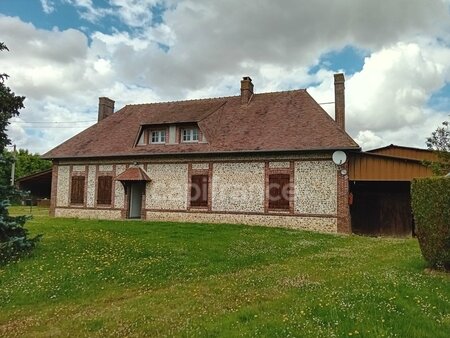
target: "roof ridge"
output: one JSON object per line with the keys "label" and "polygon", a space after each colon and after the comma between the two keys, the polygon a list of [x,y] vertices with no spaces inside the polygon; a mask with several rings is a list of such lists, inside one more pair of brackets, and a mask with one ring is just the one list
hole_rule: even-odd
{"label": "roof ridge", "polygon": [[189,99],[173,101],[169,101],[153,102],[148,103],[128,104],[124,106],[133,106],[154,105],[158,105],[174,103],[185,103],[189,102],[210,101],[218,101],[226,99],[240,97],[237,95],[233,95],[235,96],[227,96],[219,97],[207,98]]}
{"label": "roof ridge", "polygon": [[305,89],[291,89],[291,90],[273,91],[270,92],[254,93],[254,95],[271,95],[285,93],[303,92],[307,92],[307,90]]}
{"label": "roof ridge", "polygon": [[[134,106],[153,105],[157,105],[175,103],[182,103],[206,101],[218,101],[227,99],[236,98],[240,97],[240,95],[232,95],[228,96],[224,96],[205,98],[189,99],[179,100],[165,101],[145,103],[129,104],[125,105],[125,107],[128,106]],[[287,90],[267,92],[258,93],[254,93],[254,95],[271,95],[283,93],[303,92],[307,92],[307,90],[305,89],[294,89],[290,90]]]}
{"label": "roof ridge", "polygon": [[432,149],[422,148],[407,146],[399,145],[395,144],[391,144],[389,145],[372,149],[365,151],[367,152],[371,152],[379,150],[386,149],[392,147],[396,147],[404,149],[409,149],[423,151],[429,152],[433,152],[433,150]]}

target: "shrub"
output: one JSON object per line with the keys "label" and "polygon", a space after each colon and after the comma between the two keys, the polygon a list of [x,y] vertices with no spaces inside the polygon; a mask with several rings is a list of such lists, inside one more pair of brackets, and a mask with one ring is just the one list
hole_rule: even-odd
{"label": "shrub", "polygon": [[450,270],[450,178],[444,177],[432,177],[434,178],[415,179],[412,183],[411,191],[412,199],[412,207],[417,229],[417,235],[421,251],[425,259],[432,268]]}

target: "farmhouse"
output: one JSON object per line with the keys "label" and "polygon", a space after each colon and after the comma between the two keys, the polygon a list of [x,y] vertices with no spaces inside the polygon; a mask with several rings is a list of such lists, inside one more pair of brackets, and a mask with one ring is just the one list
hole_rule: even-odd
{"label": "farmhouse", "polygon": [[240,95],[228,97],[171,102],[128,105],[114,113],[114,101],[103,97],[99,99],[98,123],[46,153],[44,157],[53,161],[51,201],[51,214],[61,217],[116,219],[137,218],[151,220],[238,223],[299,228],[328,232],[350,232],[348,161],[339,165],[332,161],[334,151],[359,152],[360,148],[345,131],[344,74],[335,74],[335,121],[331,118],[305,90],[264,93],[255,93],[251,78],[245,77],[241,80]]}

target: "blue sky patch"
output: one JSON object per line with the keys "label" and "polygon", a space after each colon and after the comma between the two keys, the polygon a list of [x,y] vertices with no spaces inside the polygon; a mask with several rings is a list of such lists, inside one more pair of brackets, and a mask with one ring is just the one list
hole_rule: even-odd
{"label": "blue sky patch", "polygon": [[164,22],[163,18],[164,12],[168,9],[161,3],[159,3],[151,8],[153,14],[152,21],[152,25],[155,26]]}
{"label": "blue sky patch", "polygon": [[41,29],[51,30],[52,28],[57,27],[61,30],[65,30],[71,28],[77,28],[86,27],[90,30],[92,30],[96,27],[87,20],[81,20],[75,8],[68,4],[59,2],[54,4],[55,10],[53,13],[47,14],[43,11],[40,1],[18,0],[4,0],[0,2],[0,13],[10,16],[19,16],[22,21],[33,23],[34,26]]}
{"label": "blue sky patch", "polygon": [[[45,13],[39,0],[0,0],[0,14],[14,17],[19,16],[22,21],[33,23],[34,26],[41,29],[50,30],[57,26],[59,30],[65,30],[71,28],[78,29],[84,32],[89,36],[92,32],[99,31],[106,34],[111,34],[117,31],[125,31],[131,33],[140,29],[138,28],[129,26],[120,20],[118,16],[114,15],[106,15],[93,22],[83,18],[84,9],[78,8],[73,5],[63,1],[55,1],[52,5],[55,10],[51,13]],[[167,8],[162,4],[157,4],[150,9],[152,12],[152,19],[151,26],[157,26],[163,22],[163,15]],[[112,7],[105,1],[98,1],[93,1],[96,8],[103,9],[112,9],[118,11],[119,8]],[[168,46],[161,46],[161,49],[167,51]]]}
{"label": "blue sky patch", "polygon": [[448,83],[444,86],[438,91],[432,94],[432,95],[428,101],[428,106],[435,110],[442,111],[447,111],[450,106],[450,83]]}
{"label": "blue sky patch", "polygon": [[364,58],[370,54],[360,49],[355,48],[352,46],[347,46],[342,49],[338,51],[332,51],[328,53],[322,55],[318,64],[311,68],[310,73],[313,74],[319,70],[324,68],[335,71],[344,70],[347,75],[351,75],[357,72],[361,71],[364,65]]}

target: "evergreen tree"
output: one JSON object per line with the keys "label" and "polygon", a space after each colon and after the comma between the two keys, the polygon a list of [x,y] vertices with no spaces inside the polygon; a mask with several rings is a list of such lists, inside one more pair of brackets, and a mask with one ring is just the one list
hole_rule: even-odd
{"label": "evergreen tree", "polygon": [[[9,260],[17,257],[24,253],[29,252],[36,244],[40,237],[28,238],[28,231],[24,227],[27,217],[25,216],[11,217],[8,212],[9,200],[16,192],[9,184],[0,184],[0,264],[4,263]],[[8,166],[10,162],[5,159],[3,155],[6,146],[10,144],[6,131],[10,118],[19,114],[19,109],[24,107],[23,102],[25,97],[15,95],[10,88],[5,85],[8,75],[0,72],[0,162],[0,166]],[[0,51],[9,50],[4,43],[0,43]]]}

